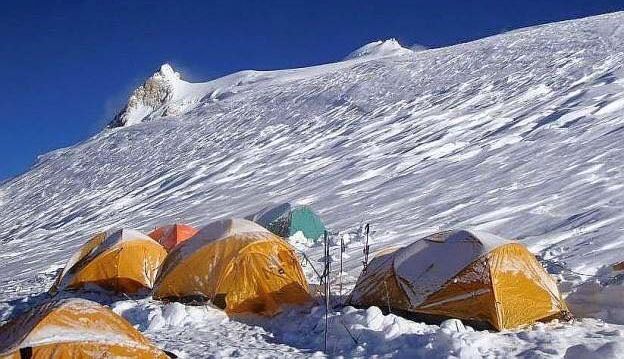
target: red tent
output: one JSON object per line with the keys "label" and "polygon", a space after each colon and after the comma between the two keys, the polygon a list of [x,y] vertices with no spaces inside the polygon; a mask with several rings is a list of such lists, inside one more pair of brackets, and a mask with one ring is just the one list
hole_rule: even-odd
{"label": "red tent", "polygon": [[188,239],[197,233],[197,229],[185,224],[171,224],[158,227],[148,234],[148,236],[160,243],[168,252],[172,250],[175,246],[184,241]]}

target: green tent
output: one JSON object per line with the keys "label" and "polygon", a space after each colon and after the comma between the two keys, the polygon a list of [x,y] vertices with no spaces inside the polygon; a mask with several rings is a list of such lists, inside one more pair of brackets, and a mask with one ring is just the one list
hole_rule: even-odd
{"label": "green tent", "polygon": [[314,242],[323,236],[325,229],[326,229],[321,219],[309,206],[301,205],[296,205],[289,203],[284,203],[276,206],[267,207],[255,214],[246,218],[261,225],[277,235],[284,237],[289,237],[300,231],[309,241]]}

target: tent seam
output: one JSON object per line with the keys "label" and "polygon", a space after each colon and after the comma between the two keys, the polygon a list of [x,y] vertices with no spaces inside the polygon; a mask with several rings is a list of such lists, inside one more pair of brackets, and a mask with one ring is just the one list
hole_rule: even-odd
{"label": "tent seam", "polygon": [[[503,330],[503,325],[502,321],[503,321],[502,315],[499,304],[496,288],[496,286],[494,282],[494,278],[493,269],[490,262],[491,258],[490,255],[497,249],[494,249],[487,254],[485,260],[486,260],[486,264],[490,278],[490,284],[494,301],[495,310],[496,316],[495,320],[499,330]],[[500,246],[496,248],[504,247]],[[504,244],[507,245],[509,244]]]}

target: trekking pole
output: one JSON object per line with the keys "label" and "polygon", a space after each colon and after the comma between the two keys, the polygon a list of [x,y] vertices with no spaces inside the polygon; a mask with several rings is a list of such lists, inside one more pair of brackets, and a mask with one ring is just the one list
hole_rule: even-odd
{"label": "trekking pole", "polygon": [[330,298],[329,277],[330,273],[329,254],[329,249],[328,232],[326,231],[324,232],[325,258],[325,269],[324,273],[326,277],[325,280],[325,326],[324,341],[324,345],[325,353],[327,353],[328,329],[328,314],[330,302]]}
{"label": "trekking pole", "polygon": [[342,278],[343,270],[343,260],[344,244],[344,240],[342,235],[340,238],[340,264],[339,283],[339,297],[343,296],[342,295],[343,282]]}
{"label": "trekking pole", "polygon": [[365,256],[363,264],[363,271],[366,271],[368,263],[369,249],[369,239],[370,225],[368,222],[365,226],[365,230],[366,238],[364,250],[364,256]]}

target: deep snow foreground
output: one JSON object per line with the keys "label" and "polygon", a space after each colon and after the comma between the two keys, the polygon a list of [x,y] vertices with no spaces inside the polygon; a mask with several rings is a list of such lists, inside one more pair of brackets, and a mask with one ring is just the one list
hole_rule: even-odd
{"label": "deep snow foreground", "polygon": [[[437,229],[471,227],[522,240],[533,252],[582,274],[570,273],[553,264],[548,270],[559,276],[575,313],[624,324],[621,280],[607,267],[624,259],[624,140],[624,12],[524,29],[457,46],[416,52],[397,48],[394,42],[368,44],[342,62],[309,68],[266,72],[245,71],[201,84],[186,83],[167,65],[133,93],[126,107],[107,130],[79,144],[43,155],[30,171],[0,185],[0,269],[5,276],[0,283],[0,321],[11,315],[23,298],[43,292],[51,283],[51,276],[94,231],[130,226],[146,232],[158,224],[180,221],[200,226],[216,219],[253,213],[269,202],[299,201],[313,206],[333,230],[350,231],[369,220],[375,232],[372,250],[408,242]],[[364,335],[363,350],[340,343],[336,355],[426,353],[429,338],[441,338],[439,355],[553,357],[595,355],[621,351],[623,326],[588,319],[572,324],[550,324],[512,333],[462,333],[462,339],[446,340],[441,329],[387,316],[382,321],[400,321],[399,329],[367,322],[353,325],[375,333]],[[230,319],[225,323],[208,321],[203,327],[175,336],[159,329],[142,328],[166,348],[194,354],[195,335],[205,335],[203,343],[224,343],[225,350],[205,344],[200,355],[230,356],[251,355],[249,351],[229,352],[236,342],[253,341],[271,356],[309,356],[319,349],[316,336],[292,339],[268,320],[260,326]],[[361,269],[362,243],[353,240],[345,254],[344,293],[352,286]],[[297,316],[303,333],[312,333],[315,314]],[[322,256],[320,247],[302,248],[313,262]],[[165,311],[166,307],[146,303],[139,312]],[[386,336],[395,330],[412,339],[396,340]],[[304,268],[313,282],[314,273],[309,264]],[[348,343],[351,338],[342,334],[338,338]]]}
{"label": "deep snow foreground", "polygon": [[[378,356],[409,358],[463,358],[523,356],[529,358],[552,357],[581,358],[585,357],[616,358],[624,351],[624,331],[620,328],[589,318],[573,324],[553,322],[548,324],[538,323],[528,331],[513,331],[502,334],[475,331],[456,320],[448,320],[439,326],[413,322],[391,314],[385,316],[377,306],[365,310],[347,307],[330,315],[329,327],[328,355],[349,357]],[[163,306],[145,301],[138,302],[122,301],[113,303],[113,310],[135,324],[149,336],[163,343],[170,349],[180,348],[179,342],[183,337],[187,342],[184,350],[176,352],[179,356],[198,357],[207,352],[216,352],[216,356],[242,356],[289,357],[312,356],[323,357],[324,308],[315,307],[308,311],[293,310],[282,314],[270,321],[254,316],[242,317],[231,320],[220,311],[210,307],[192,307],[173,302]],[[291,344],[266,347],[266,342]]]}

